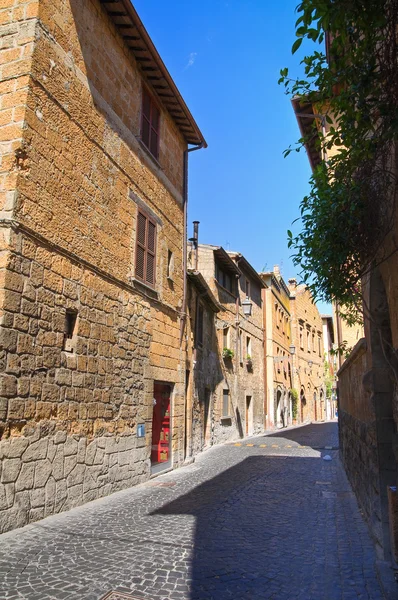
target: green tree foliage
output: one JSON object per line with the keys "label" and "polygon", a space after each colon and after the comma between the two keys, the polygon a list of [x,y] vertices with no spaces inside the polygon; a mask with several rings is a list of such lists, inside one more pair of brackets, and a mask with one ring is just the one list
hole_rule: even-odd
{"label": "green tree foliage", "polygon": [[[294,263],[300,267],[304,282],[308,284],[315,299],[337,300],[351,322],[355,320],[357,309],[361,302],[361,280],[369,270],[387,258],[384,241],[391,231],[397,192],[397,181],[391,159],[398,130],[398,116],[397,11],[398,0],[304,0],[297,8],[299,17],[296,23],[296,40],[292,48],[293,53],[297,51],[304,39],[314,41],[314,52],[302,60],[304,78],[291,79],[287,69],[282,69],[279,82],[285,86],[287,94],[313,104],[322,117],[310,135],[300,139],[296,147],[285,150],[286,157],[293,149],[298,151],[307,143],[314,143],[324,159],[312,174],[310,192],[300,203],[302,230],[296,237],[288,230],[288,243],[293,252]],[[323,51],[326,41],[327,53]]]}

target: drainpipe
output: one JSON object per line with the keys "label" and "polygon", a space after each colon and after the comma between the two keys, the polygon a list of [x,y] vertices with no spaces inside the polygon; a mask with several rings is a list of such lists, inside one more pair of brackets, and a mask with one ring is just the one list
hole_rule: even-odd
{"label": "drainpipe", "polygon": [[[199,145],[189,148],[184,151],[183,164],[183,293],[182,308],[180,322],[180,350],[182,350],[183,339],[187,314],[186,315],[187,307],[187,219],[188,197],[188,156],[189,152],[195,151],[205,147],[205,143],[201,142]],[[184,458],[186,458],[186,454],[188,441],[187,436],[187,420],[188,416],[187,407],[187,398],[185,398],[184,405]],[[186,374],[186,364],[184,364],[184,377]]]}
{"label": "drainpipe", "polygon": [[188,156],[189,152],[198,150],[204,147],[204,143],[202,141],[200,144],[184,151],[183,172],[183,251],[183,296],[180,326],[180,349],[182,345],[183,338],[186,320],[187,296],[187,216],[188,194]]}

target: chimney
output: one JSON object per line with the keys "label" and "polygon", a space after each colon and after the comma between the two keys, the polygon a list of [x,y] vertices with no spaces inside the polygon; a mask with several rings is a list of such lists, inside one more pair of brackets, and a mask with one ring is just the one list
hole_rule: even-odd
{"label": "chimney", "polygon": [[279,276],[280,276],[280,270],[279,265],[275,265],[273,268],[273,271],[274,275]]}

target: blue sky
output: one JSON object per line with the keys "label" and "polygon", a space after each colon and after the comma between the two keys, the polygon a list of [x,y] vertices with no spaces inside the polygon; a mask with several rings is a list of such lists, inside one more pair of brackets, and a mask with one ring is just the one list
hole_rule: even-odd
{"label": "blue sky", "polygon": [[198,2],[175,0],[169,3],[162,0],[134,0],[135,7],[210,146],[190,155],[189,180],[189,221],[200,220],[200,241],[223,246],[241,252],[257,270],[271,270],[274,264],[279,264],[285,279],[298,275],[291,261],[286,232],[299,213],[299,201],[307,193],[310,169],[305,152],[283,158],[282,151],[300,137],[298,128],[289,99],[277,82],[281,68],[288,67],[291,73],[300,73],[299,58],[291,55],[291,46],[295,39],[294,24],[297,18],[294,10],[299,0],[283,0],[279,3],[262,0],[202,0]]}

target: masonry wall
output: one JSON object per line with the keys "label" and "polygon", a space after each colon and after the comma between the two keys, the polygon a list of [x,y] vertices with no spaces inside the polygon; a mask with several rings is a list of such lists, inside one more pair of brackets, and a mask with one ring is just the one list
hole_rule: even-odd
{"label": "masonry wall", "polygon": [[[187,455],[191,457],[196,455],[204,449],[217,443],[215,434],[219,397],[218,386],[223,379],[223,365],[218,343],[216,327],[217,313],[213,312],[201,297],[194,285],[190,284],[188,297],[187,346],[187,369],[189,373],[186,398],[187,408],[187,438],[188,444]],[[202,302],[203,312],[203,344],[198,344],[196,337],[196,323],[198,302]]]}
{"label": "masonry wall", "polygon": [[[322,331],[323,327],[321,317],[308,289],[303,285],[290,284],[289,288],[291,292],[292,334],[295,340],[296,352],[293,359],[294,369],[294,386],[299,395],[299,405],[298,418],[299,422],[321,421],[326,418],[325,390],[324,379],[324,352]],[[309,333],[310,342],[308,347],[307,333]],[[302,329],[302,338],[299,336]]]}
{"label": "masonry wall", "polygon": [[[42,0],[30,3],[14,3],[25,12],[0,7],[0,20],[11,18],[13,34],[0,28],[19,53],[9,70],[8,84],[2,87],[2,106],[23,107],[23,122],[1,134],[9,155],[3,166],[6,191],[1,232],[0,265],[1,336],[3,343],[0,406],[0,456],[4,458],[1,476],[0,529],[12,528],[137,483],[149,477],[154,380],[171,384],[173,428],[172,457],[175,467],[184,460],[184,393],[185,375],[179,339],[179,315],[183,288],[182,265],[183,218],[182,207],[182,167],[185,142],[166,112],[162,112],[159,166],[140,145],[139,134],[142,79],[138,67],[98,0]],[[157,223],[157,257],[155,290],[141,284],[134,277],[137,208],[145,208]],[[78,311],[75,352],[63,351],[66,308]],[[167,278],[168,251],[173,252],[173,277]],[[137,439],[137,423],[146,424],[146,437]],[[20,59],[25,44],[31,51],[30,63]]]}
{"label": "masonry wall", "polygon": [[364,338],[356,347],[339,372],[339,401],[338,405],[339,417],[340,451],[348,477],[374,533],[379,545],[382,546],[380,492],[380,485],[378,469],[378,460],[376,418],[371,397],[372,390],[368,365],[367,346]]}
{"label": "masonry wall", "polygon": [[[263,327],[262,303],[260,286],[253,280],[251,284],[252,296],[252,316],[248,318],[244,317],[241,303],[246,297],[243,280],[251,275],[243,273],[238,283],[239,303],[238,316],[236,310],[236,298],[220,285],[215,279],[215,272],[214,251],[213,247],[204,245],[199,248],[199,270],[205,278],[216,298],[222,306],[224,310],[217,314],[216,320],[217,340],[219,357],[222,373],[222,381],[217,385],[216,400],[213,404],[213,443],[221,443],[239,438],[249,434],[257,434],[264,430],[265,423],[264,402]],[[225,327],[229,327],[229,347],[234,353],[234,357],[230,359],[221,358],[224,345],[223,332]],[[224,416],[222,411],[223,405],[223,389],[228,389],[230,394],[230,415]],[[246,363],[246,345],[247,335],[251,341],[251,347],[252,367]],[[246,410],[247,397],[251,397],[251,403],[248,415]],[[236,324],[237,316],[239,321],[238,328]]]}

